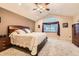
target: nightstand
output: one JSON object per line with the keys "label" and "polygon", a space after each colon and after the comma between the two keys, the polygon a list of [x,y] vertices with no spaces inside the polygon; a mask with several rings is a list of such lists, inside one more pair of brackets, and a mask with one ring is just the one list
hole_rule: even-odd
{"label": "nightstand", "polygon": [[11,46],[9,37],[5,36],[7,37],[0,37],[0,51],[2,51],[10,47]]}

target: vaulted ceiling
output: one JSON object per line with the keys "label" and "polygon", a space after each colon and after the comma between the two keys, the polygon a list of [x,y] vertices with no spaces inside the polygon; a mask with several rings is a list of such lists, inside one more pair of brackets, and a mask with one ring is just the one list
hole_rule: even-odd
{"label": "vaulted ceiling", "polygon": [[48,5],[48,9],[49,7],[50,11],[44,11],[41,13],[37,11],[36,12],[32,10],[37,7],[36,6],[34,3],[23,3],[20,5],[17,3],[1,3],[0,6],[1,7],[5,9],[20,15],[35,21],[40,19],[41,18],[42,18],[48,15],[54,14],[68,16],[75,16],[79,15],[79,3],[51,3]]}

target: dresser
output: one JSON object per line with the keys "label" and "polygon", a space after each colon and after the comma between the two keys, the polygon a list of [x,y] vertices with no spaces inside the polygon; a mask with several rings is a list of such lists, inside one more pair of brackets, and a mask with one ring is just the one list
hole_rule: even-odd
{"label": "dresser", "polygon": [[0,51],[2,51],[10,47],[11,43],[10,45],[10,41],[9,37],[0,37]]}
{"label": "dresser", "polygon": [[79,46],[79,23],[75,23],[77,24],[73,24],[72,29],[72,43],[73,43],[77,46]]}

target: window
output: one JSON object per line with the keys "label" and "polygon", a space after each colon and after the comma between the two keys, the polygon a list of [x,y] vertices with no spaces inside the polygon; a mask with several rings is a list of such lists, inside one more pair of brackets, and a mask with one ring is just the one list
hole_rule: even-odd
{"label": "window", "polygon": [[58,23],[57,22],[54,22],[50,23],[43,23],[43,32],[58,32]]}
{"label": "window", "polygon": [[57,31],[58,27],[58,24],[44,24],[44,32],[57,32],[58,30]]}
{"label": "window", "polygon": [[51,33],[49,32],[54,33],[58,33],[56,34],[60,36],[60,27],[59,23],[58,18],[52,17],[53,18],[48,18],[45,20],[44,21],[42,28],[42,32],[46,32]]}

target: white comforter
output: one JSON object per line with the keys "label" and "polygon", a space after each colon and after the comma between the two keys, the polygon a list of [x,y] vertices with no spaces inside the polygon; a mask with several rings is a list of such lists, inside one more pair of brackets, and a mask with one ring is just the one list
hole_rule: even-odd
{"label": "white comforter", "polygon": [[30,51],[31,49],[31,54],[34,55],[37,53],[37,48],[38,44],[39,44],[46,38],[46,34],[45,33],[37,32],[32,32],[34,33],[21,34],[10,34],[11,42],[12,44],[20,46],[25,48],[25,47],[29,48]]}

